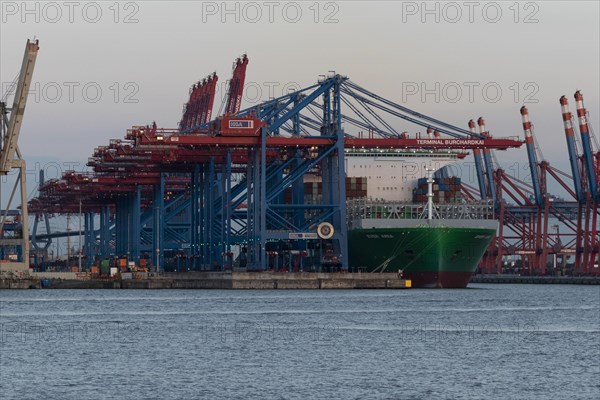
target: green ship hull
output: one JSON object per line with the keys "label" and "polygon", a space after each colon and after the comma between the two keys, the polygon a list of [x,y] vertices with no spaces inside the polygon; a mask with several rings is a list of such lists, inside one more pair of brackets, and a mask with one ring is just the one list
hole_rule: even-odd
{"label": "green ship hull", "polygon": [[[397,272],[401,270],[404,278],[412,280],[413,287],[462,288],[467,286],[470,279],[496,232],[497,222],[493,221],[440,221],[434,222],[409,220],[394,224],[399,226],[385,226],[390,224],[384,220],[370,220],[372,225],[348,230],[349,263],[352,268],[370,272]],[[375,221],[380,221],[379,225]]]}

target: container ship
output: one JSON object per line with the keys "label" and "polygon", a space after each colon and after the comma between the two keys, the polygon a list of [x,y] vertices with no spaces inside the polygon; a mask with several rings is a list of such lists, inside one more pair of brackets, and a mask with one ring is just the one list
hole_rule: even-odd
{"label": "container ship", "polygon": [[488,246],[496,234],[498,223],[494,216],[493,206],[486,202],[468,203],[460,196],[460,178],[434,178],[434,172],[456,162],[460,154],[451,152],[361,151],[350,151],[345,154],[348,198],[347,209],[349,261],[351,269],[368,272],[397,272],[405,278],[412,280],[413,287],[452,288],[465,288]]}

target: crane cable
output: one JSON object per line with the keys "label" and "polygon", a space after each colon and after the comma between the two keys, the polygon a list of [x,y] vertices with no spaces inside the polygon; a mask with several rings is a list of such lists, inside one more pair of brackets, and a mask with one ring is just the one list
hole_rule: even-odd
{"label": "crane cable", "polygon": [[2,100],[5,104],[8,99],[8,96],[13,93],[16,89],[17,81],[19,77],[19,73],[17,73],[12,81],[7,87],[7,89],[5,93],[3,93],[1,102]]}
{"label": "crane cable", "polygon": [[592,143],[595,148],[592,149],[595,151],[599,151],[600,149],[600,145],[598,139],[594,131],[588,115],[587,120],[588,128],[590,136],[592,140]]}
{"label": "crane cable", "polygon": [[544,154],[543,154],[535,133],[535,127],[533,123],[531,123],[531,133],[533,137],[534,141],[534,147],[536,154],[538,158],[538,162],[541,161],[545,160]]}

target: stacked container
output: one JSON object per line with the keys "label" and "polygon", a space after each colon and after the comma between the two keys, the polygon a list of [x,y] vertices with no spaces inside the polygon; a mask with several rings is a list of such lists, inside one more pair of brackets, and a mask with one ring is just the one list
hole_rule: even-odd
{"label": "stacked container", "polygon": [[[433,199],[434,203],[439,203],[443,204],[452,203],[458,203],[462,201],[461,188],[461,179],[457,177],[451,177],[447,178],[434,178],[433,191],[434,196]],[[427,198],[428,186],[426,178],[419,178],[417,187],[413,191],[413,203],[423,203],[427,202]]]}

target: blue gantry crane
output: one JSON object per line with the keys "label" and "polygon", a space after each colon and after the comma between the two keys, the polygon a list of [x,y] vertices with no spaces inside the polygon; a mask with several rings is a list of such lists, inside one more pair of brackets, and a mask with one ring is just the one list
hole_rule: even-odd
{"label": "blue gantry crane", "polygon": [[[331,74],[312,85],[236,112],[227,112],[208,122],[198,115],[206,115],[205,107],[193,106],[204,94],[192,90],[179,129],[161,129],[154,126],[137,126],[128,131],[125,140],[112,140],[109,145],[97,147],[88,164],[96,170],[92,175],[68,174],[59,180],[47,182],[32,203],[36,209],[48,209],[58,213],[77,212],[76,199],[84,199],[86,254],[104,259],[112,255],[123,256],[136,262],[146,253],[158,271],[165,266],[165,258],[181,260],[187,269],[221,269],[232,266],[234,253],[248,270],[261,270],[280,263],[290,269],[302,267],[303,258],[317,246],[328,246],[329,265],[348,270],[347,247],[345,149],[454,150],[463,154],[472,149],[504,149],[521,146],[522,142],[515,139],[494,139],[485,132],[475,133],[417,112],[373,93],[338,74]],[[305,177],[318,175],[321,189],[319,202],[308,200],[305,191]],[[399,125],[409,123],[435,133],[435,137],[410,136],[400,132]],[[241,97],[239,90],[228,90],[236,106],[228,110],[237,110]],[[274,261],[274,254],[286,254],[287,260]],[[94,220],[99,221],[99,228],[95,230]]]}

